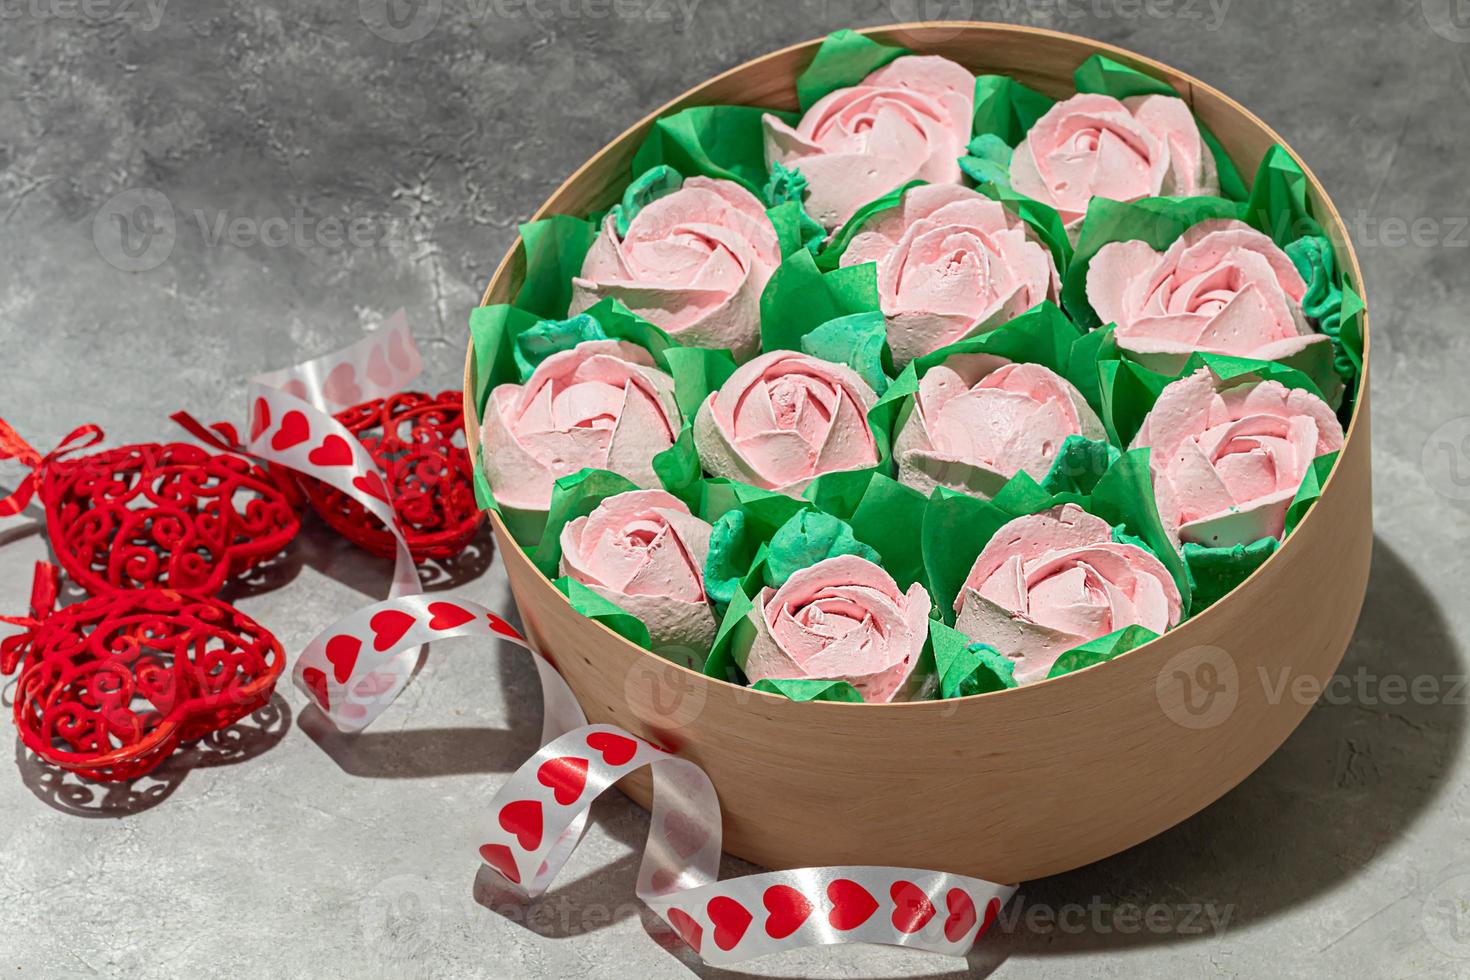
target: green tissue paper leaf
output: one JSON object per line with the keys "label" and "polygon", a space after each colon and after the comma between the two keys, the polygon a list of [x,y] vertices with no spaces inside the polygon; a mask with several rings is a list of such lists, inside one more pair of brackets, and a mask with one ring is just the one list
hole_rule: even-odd
{"label": "green tissue paper leaf", "polygon": [[720,105],[689,108],[657,120],[635,154],[631,173],[636,177],[660,165],[666,165],[687,177],[695,175],[735,181],[759,197],[768,178],[765,159],[762,120],[768,114],[793,124],[798,118],[796,114],[750,106]]}
{"label": "green tissue paper leaf", "polygon": [[809,66],[798,76],[796,85],[799,103],[803,113],[823,97],[837,90],[858,84],[868,75],[887,64],[911,52],[904,48],[882,44],[853,31],[844,29],[832,33],[825,38]]}
{"label": "green tissue paper leaf", "polygon": [[779,695],[798,702],[820,701],[862,703],[863,699],[857,690],[847,681],[796,679],[768,679],[762,679],[751,685],[754,690]]}
{"label": "green tissue paper leaf", "polygon": [[801,350],[801,338],[823,324],[850,314],[879,311],[875,264],[869,263],[822,272],[809,252],[800,250],[786,258],[767,284],[761,298],[762,351]]}
{"label": "green tissue paper leaf", "polygon": [[988,644],[972,642],[968,637],[937,620],[930,620],[930,638],[939,683],[939,698],[944,699],[987,693],[1017,687],[1014,677],[1015,664]]}
{"label": "green tissue paper leaf", "polygon": [[651,642],[647,627],[640,619],[573,579],[564,576],[554,580],[553,585],[567,597],[573,609],[584,617],[597,621],[643,649],[651,650]]}
{"label": "green tissue paper leaf", "polygon": [[1184,542],[1182,551],[1195,585],[1192,607],[1196,613],[1212,605],[1235,588],[1279,549],[1280,541],[1267,537],[1248,544],[1242,544],[1231,547],[1206,547],[1193,542]]}
{"label": "green tissue paper leaf", "polygon": [[1121,451],[1106,440],[1092,440],[1080,435],[1073,435],[1066,438],[1049,471],[1040,484],[1043,490],[1053,494],[1070,493],[1090,495],[1101,478],[1121,457]]}
{"label": "green tissue paper leaf", "polygon": [[1133,625],[1081,645],[1062,654],[1047,675],[1048,679],[1057,677],[1105,662],[1157,638],[1159,634],[1141,626]]}
{"label": "green tissue paper leaf", "polygon": [[543,319],[561,319],[567,317],[572,295],[572,279],[580,274],[585,257],[597,235],[597,228],[588,221],[566,215],[554,215],[547,218],[520,226],[520,234],[526,269],[525,277],[513,305]]}
{"label": "green tissue paper leaf", "polygon": [[1007,76],[1001,75],[983,75],[976,78],[973,131],[976,136],[994,136],[1010,148],[1017,145],[1038,119],[1055,104],[1055,100]]}

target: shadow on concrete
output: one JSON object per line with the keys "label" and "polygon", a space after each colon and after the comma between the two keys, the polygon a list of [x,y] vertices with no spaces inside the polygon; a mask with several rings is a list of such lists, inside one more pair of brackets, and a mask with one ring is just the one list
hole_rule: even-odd
{"label": "shadow on concrete", "polygon": [[41,801],[61,812],[88,818],[119,817],[142,812],[168,799],[192,770],[242,763],[266,753],[283,739],[291,724],[291,708],[278,692],[266,705],[230,727],[182,745],[154,771],[131,780],[116,782],[96,782],[47,764],[26,749],[18,736],[15,741],[16,766],[26,787]]}

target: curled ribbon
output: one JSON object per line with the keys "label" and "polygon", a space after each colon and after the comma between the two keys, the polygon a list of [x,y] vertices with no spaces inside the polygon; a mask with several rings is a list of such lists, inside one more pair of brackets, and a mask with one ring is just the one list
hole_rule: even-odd
{"label": "curled ribbon", "polygon": [[55,449],[43,456],[21,437],[10,424],[0,418],[0,460],[15,459],[30,469],[11,495],[0,499],[0,517],[12,516],[24,509],[35,493],[46,466],[65,455],[88,448],[100,442],[104,435],[102,429],[95,425],[80,426],[68,434]]}
{"label": "curled ribbon", "polygon": [[397,538],[394,581],[388,599],[349,614],[309,642],[292,671],[295,682],[340,731],[359,732],[383,712],[406,686],[424,643],[454,637],[503,638],[529,651],[540,679],[544,704],[542,746],[497,792],[480,832],[480,856],[517,896],[533,898],[549,887],[581,838],[592,801],[627,774],[649,766],[655,787],[650,827],[635,893],[698,955],[709,964],[734,963],[771,952],[810,946],[863,942],[894,944],[962,957],[994,919],[1015,888],[955,874],[908,868],[853,866],[775,871],[720,882],[721,818],[717,794],[706,773],[696,764],[614,725],[590,725],[571,690],[552,664],[495,611],[463,597],[423,595],[409,549],[395,520],[384,475],[367,451],[327,410],[392,393],[416,376],[421,363],[401,311],[383,329],[345,350],[251,382],[248,452],[335,486],[378,516]]}

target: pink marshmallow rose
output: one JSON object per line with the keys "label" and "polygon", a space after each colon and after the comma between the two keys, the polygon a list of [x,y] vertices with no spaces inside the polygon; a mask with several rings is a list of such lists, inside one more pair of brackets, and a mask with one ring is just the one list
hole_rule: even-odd
{"label": "pink marshmallow rose", "polygon": [[989,644],[1016,663],[1015,680],[1023,684],[1045,679],[1060,656],[1068,650],[1131,625],[1139,625],[1160,634],[1180,623],[1182,598],[1170,573],[1155,555],[1136,545],[1113,542],[1110,524],[1072,503],[1045,512],[1021,517],[1002,525],[978,556],[955,603],[958,630],[974,640]]}
{"label": "pink marshmallow rose", "polygon": [[1341,449],[1345,435],[1332,409],[1316,395],[1273,382],[1222,383],[1204,368],[1165,387],[1134,439],[1133,448],[1149,447],[1155,497],[1163,524],[1178,541],[1227,548],[1283,534],[1287,510],[1314,458]]}
{"label": "pink marshmallow rose", "polygon": [[1039,481],[1046,476],[1065,439],[1072,434],[1099,440],[1105,436],[1102,423],[1074,386],[1048,368],[1034,364],[1012,363],[991,354],[964,354],[951,356],[924,374],[907,419],[902,422],[894,444],[899,481],[928,495],[938,485],[985,499],[992,498],[1011,477],[1022,471]]}
{"label": "pink marshmallow rose", "polygon": [[923,699],[932,687],[932,677],[914,675],[926,639],[931,600],[923,586],[915,582],[904,594],[884,569],[862,557],[846,555],[829,558],[795,573],[780,589],[764,588],[749,616],[756,633],[744,662],[744,671],[752,684],[762,679],[805,679],[847,681],[870,703]]}
{"label": "pink marshmallow rose", "polygon": [[687,179],[680,189],[648,204],[630,221],[626,237],[619,237],[612,214],[587,254],[579,277],[573,279],[572,315],[587,309],[605,297],[614,297],[685,345],[733,350],[740,361],[756,353],[759,345],[759,300],[764,287],[781,260],[778,236],[761,203],[748,191],[732,181],[695,177]]}
{"label": "pink marshmallow rose", "polygon": [[958,162],[969,142],[972,125],[975,78],[966,68],[938,56],[904,56],[875,71],[857,85],[832,92],[813,105],[794,129],[770,114],[764,117],[766,162],[800,170],[808,182],[807,211],[829,230],[840,226],[862,206],[916,178],[931,183],[959,184],[961,173]]}
{"label": "pink marshmallow rose", "polygon": [[1161,254],[1142,241],[1113,242],[1103,246],[1092,259],[1087,276],[1087,297],[1103,322],[1115,322],[1117,343],[1143,365],[1165,374],[1177,374],[1195,350],[1275,361],[1298,353],[1313,344],[1331,342],[1329,338],[1312,330],[1300,307],[1307,287],[1288,256],[1269,237],[1237,220],[1210,220],[1191,227]]}
{"label": "pink marshmallow rose", "polygon": [[683,501],[661,490],[627,491],[607,498],[588,515],[567,523],[561,533],[561,571],[640,619],[648,628],[654,651],[688,667],[701,665],[712,644],[716,633],[716,620],[707,600],[702,578],[712,527],[690,513]]}
{"label": "pink marshmallow rose", "polygon": [[655,368],[647,350],[630,343],[614,340],[588,341],[544,359],[524,385],[509,383],[494,387],[487,402],[481,435],[485,476],[498,502],[518,509],[547,510],[555,480],[589,467],[613,470],[643,487],[660,486],[651,464],[654,455],[671,447],[682,425],[671,377]]}
{"label": "pink marshmallow rose", "polygon": [[1179,98],[1159,95],[1136,96],[1120,101],[1107,95],[1079,93],[1054,105],[1032,127],[1011,156],[1010,175],[1013,189],[1055,209],[1074,236],[1093,196],[1126,202],[1153,196],[1193,196],[1218,194],[1219,188],[1215,162],[1186,103]]}
{"label": "pink marshmallow rose", "polygon": [[1057,300],[1061,282],[1050,251],[1035,238],[1026,224],[1000,204],[973,190],[955,185],[924,185],[907,190],[899,206],[877,215],[853,238],[840,263],[845,266],[876,261],[880,304],[886,320],[888,343],[898,369],[919,356],[1000,325],[1046,299]]}
{"label": "pink marshmallow rose", "polygon": [[711,474],[796,496],[820,474],[871,467],[879,462],[878,446],[865,416],[877,401],[875,393],[851,368],[800,353],[778,349],[762,355],[739,367],[717,392],[712,393],[698,411],[694,427],[695,442],[703,468]]}

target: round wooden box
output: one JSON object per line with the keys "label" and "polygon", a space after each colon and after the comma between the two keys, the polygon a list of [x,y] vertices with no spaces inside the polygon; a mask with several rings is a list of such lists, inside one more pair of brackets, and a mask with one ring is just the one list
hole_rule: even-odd
{"label": "round wooden box", "polygon": [[[1367,349],[1362,389],[1338,465],[1316,506],[1280,551],[1231,595],[1174,631],[1113,661],[1030,687],[954,700],[885,705],[798,703],[716,681],[662,660],[578,614],[528,560],[495,514],[491,520],[522,621],[532,640],[561,670],[592,722],[615,723],[674,749],[706,768],[720,794],[726,851],[772,869],[856,863],[942,869],[1009,883],[1057,873],[1107,857],[1170,828],[1222,796],[1260,765],[1291,733],[1309,709],[1279,680],[1304,676],[1324,682],[1332,675],[1354,630],[1366,588],[1372,541]],[[997,24],[906,24],[863,31],[877,40],[952,59],[979,73],[1004,73],[1053,96],[1070,95],[1073,69],[1096,51],[1167,80],[1221,140],[1244,175],[1252,175],[1269,146],[1282,141],[1267,125],[1219,91],[1183,73],[1110,45],[1050,31]],[[635,149],[656,117],[693,105],[738,103],[795,109],[795,79],[820,45],[815,39],[744,64],[698,86],[627,130],[568,179],[535,215],[584,214],[617,200]],[[1354,283],[1363,281],[1342,221],[1309,169],[1310,196]],[[509,302],[525,273],[518,242],[497,269],[483,302]],[[465,412],[471,452],[479,446],[472,347],[467,367]],[[646,807],[652,790],[645,774],[624,780],[624,792]]]}

